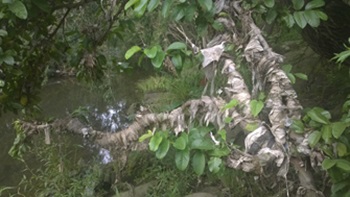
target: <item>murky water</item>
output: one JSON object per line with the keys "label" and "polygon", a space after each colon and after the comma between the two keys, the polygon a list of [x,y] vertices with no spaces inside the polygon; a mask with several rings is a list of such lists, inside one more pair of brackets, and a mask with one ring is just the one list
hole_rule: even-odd
{"label": "murky water", "polygon": [[[131,74],[118,76],[113,77],[110,83],[106,84],[102,87],[96,88],[88,88],[80,84],[74,79],[59,79],[50,81],[42,90],[41,96],[42,100],[40,104],[43,118],[46,119],[53,117],[57,118],[64,117],[69,113],[80,108],[88,112],[90,121],[92,122],[92,126],[97,129],[109,132],[114,132],[126,127],[129,123],[125,112],[130,104],[137,101],[137,94],[135,88],[135,82],[142,77],[145,77],[143,72],[135,72]],[[22,176],[23,167],[22,163],[13,159],[8,155],[8,151],[13,143],[15,135],[11,124],[15,120],[16,116],[12,114],[5,114],[0,119],[0,134],[1,138],[0,149],[0,186],[13,186],[18,184]],[[107,150],[101,149],[96,152],[102,156],[102,162],[105,163],[110,161],[109,155]]]}

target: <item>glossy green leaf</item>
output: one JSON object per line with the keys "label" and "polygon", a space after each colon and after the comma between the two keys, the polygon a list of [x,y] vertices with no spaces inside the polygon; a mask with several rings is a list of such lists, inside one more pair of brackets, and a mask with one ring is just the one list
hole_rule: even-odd
{"label": "glossy green leaf", "polygon": [[296,10],[300,10],[304,5],[305,4],[304,0],[292,0],[294,10],[295,9]]}
{"label": "glossy green leaf", "polygon": [[325,170],[327,170],[331,168],[336,164],[336,160],[334,160],[326,158],[326,159],[323,160],[322,164],[322,168]]}
{"label": "glossy green leaf", "polygon": [[201,7],[206,11],[210,11],[212,9],[213,5],[213,4],[212,0],[197,0]]}
{"label": "glossy green leaf", "polygon": [[148,130],[146,134],[144,134],[139,138],[139,142],[142,142],[147,139],[153,136],[153,134],[151,130]]}
{"label": "glossy green leaf", "polygon": [[283,19],[286,23],[288,28],[289,27],[290,28],[294,26],[295,22],[293,15],[289,14],[287,14],[287,15],[283,17]]}
{"label": "glossy green leaf", "polygon": [[252,100],[250,103],[251,112],[254,117],[255,117],[260,113],[264,106],[264,103],[262,101]]}
{"label": "glossy green leaf", "polygon": [[220,169],[221,163],[222,165],[222,159],[217,157],[211,157],[209,161],[208,162],[209,171],[215,173],[217,173]]}
{"label": "glossy green leaf", "polygon": [[308,10],[312,9],[317,8],[323,7],[325,5],[325,1],[323,0],[314,0],[310,1],[310,2],[306,4],[305,9]]}
{"label": "glossy green leaf", "polygon": [[160,0],[150,0],[150,1],[147,7],[148,12],[152,12],[156,7],[157,9],[158,4],[159,6]]}
{"label": "glossy green leaf", "polygon": [[187,47],[185,43],[181,42],[175,42],[171,44],[170,44],[166,50],[167,51],[173,50],[177,50],[186,49]]}
{"label": "glossy green leaf", "polygon": [[182,64],[182,58],[180,54],[178,54],[174,55],[171,59],[171,60],[174,65],[176,69],[181,69],[183,65]]}
{"label": "glossy green leaf", "polygon": [[17,0],[15,1],[8,6],[9,10],[13,13],[19,18],[22,19],[26,19],[28,17],[28,13],[26,8],[24,4],[21,1]]}
{"label": "glossy green leaf", "polygon": [[8,55],[6,56],[2,59],[6,64],[10,65],[14,65],[15,62],[13,57]]}
{"label": "glossy green leaf", "polygon": [[161,51],[158,51],[156,55],[151,61],[153,65],[155,68],[159,68],[163,65],[163,61],[164,61],[166,55],[165,52]]}
{"label": "glossy green leaf", "polygon": [[304,13],[304,17],[309,25],[312,27],[318,27],[320,24],[320,18],[318,16],[316,11],[312,10],[306,10]]}
{"label": "glossy green leaf", "polygon": [[151,151],[155,151],[154,152],[158,150],[159,146],[163,139],[164,138],[160,135],[161,134],[157,132],[156,134],[151,137],[149,144],[149,148]]}
{"label": "glossy green leaf", "polygon": [[269,8],[270,8],[274,7],[275,3],[275,0],[264,0],[264,5]]}
{"label": "glossy green leaf", "polygon": [[314,107],[313,109],[309,110],[307,113],[308,116],[313,120],[320,123],[325,124],[329,124],[329,120],[318,110],[317,111]]}
{"label": "glossy green leaf", "polygon": [[336,150],[339,157],[342,157],[346,155],[347,153],[347,148],[345,144],[338,142],[336,145]]}
{"label": "glossy green leaf", "polygon": [[130,0],[125,4],[124,9],[125,10],[129,9],[130,7],[138,3],[139,3],[140,0]]}
{"label": "glossy green leaf", "polygon": [[158,46],[152,46],[154,47],[144,49],[144,53],[147,57],[151,59],[155,57],[158,51]]}
{"label": "glossy green leaf", "polygon": [[341,169],[347,172],[350,172],[350,162],[344,159],[337,159],[336,162],[336,166]]}
{"label": "glossy green leaf", "polygon": [[148,0],[140,0],[138,4],[135,5],[134,12],[135,12],[137,17],[139,17],[143,16],[143,15],[145,12],[147,8],[147,4]]}
{"label": "glossy green leaf", "polygon": [[177,138],[173,144],[174,147],[179,150],[184,150],[186,147],[188,142],[187,135],[188,134],[182,133],[180,137]]}
{"label": "glossy green leaf", "polygon": [[142,50],[139,46],[134,46],[130,48],[125,54],[125,59],[127,60],[131,58],[134,54]]}
{"label": "glossy green leaf", "polygon": [[308,76],[306,74],[300,73],[294,73],[295,76],[303,80],[308,80]]}
{"label": "glossy green leaf", "polygon": [[223,107],[223,110],[229,109],[233,108],[238,105],[239,101],[237,99],[233,99]]}
{"label": "glossy green leaf", "polygon": [[227,134],[226,130],[222,129],[218,131],[218,134],[221,138],[222,139],[225,141],[226,141]]}
{"label": "glossy green leaf", "polygon": [[326,142],[324,143],[329,144],[331,143],[332,135],[332,129],[331,125],[323,125],[321,130],[322,134],[322,139]]}
{"label": "glossy green leaf", "polygon": [[304,133],[304,125],[302,121],[300,120],[293,120],[293,122],[291,126],[291,129],[296,133]]}
{"label": "glossy green leaf", "polygon": [[347,126],[348,125],[344,122],[334,122],[336,123],[332,123],[332,134],[334,138],[338,139],[343,133]]}
{"label": "glossy green leaf", "polygon": [[205,167],[205,162],[206,164],[205,158],[205,154],[203,152],[199,151],[198,151],[193,155],[192,162],[192,166],[196,174],[200,176],[201,175],[203,174]]}
{"label": "glossy green leaf", "polygon": [[171,8],[172,4],[173,1],[171,0],[164,0],[162,4],[163,5],[162,8],[162,16],[165,18],[169,16],[169,12]]}
{"label": "glossy green leaf", "polygon": [[190,154],[189,149],[184,149],[186,150],[177,150],[175,154],[175,163],[177,168],[182,171],[186,169],[189,163],[190,159]]}
{"label": "glossy green leaf", "polygon": [[170,147],[170,143],[168,139],[163,139],[159,146],[158,150],[156,152],[156,157],[159,159],[163,159],[166,155],[167,154]]}
{"label": "glossy green leaf", "polygon": [[313,148],[319,141],[321,139],[322,133],[318,131],[315,131],[313,132],[309,135],[308,140],[310,147],[312,147]]}
{"label": "glossy green leaf", "polygon": [[305,28],[306,24],[307,26],[307,22],[304,16],[304,12],[302,11],[296,11],[298,12],[294,12],[293,16],[295,21],[299,27],[303,28],[301,29]]}

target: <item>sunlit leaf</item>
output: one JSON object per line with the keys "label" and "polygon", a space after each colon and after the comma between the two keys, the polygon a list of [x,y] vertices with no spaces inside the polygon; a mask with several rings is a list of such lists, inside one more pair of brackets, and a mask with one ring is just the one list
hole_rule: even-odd
{"label": "sunlit leaf", "polygon": [[156,46],[151,47],[153,48],[148,48],[144,49],[144,53],[147,57],[151,59],[155,57],[157,53],[158,49],[158,47]]}
{"label": "sunlit leaf", "polygon": [[124,9],[125,10],[129,9],[130,7],[138,3],[139,3],[140,0],[130,0],[125,4]]}
{"label": "sunlit leaf", "polygon": [[255,117],[260,113],[264,106],[264,103],[261,101],[253,100],[250,102],[251,112],[254,117]]}
{"label": "sunlit leaf", "polygon": [[157,133],[151,137],[149,144],[149,148],[150,150],[155,152],[156,151],[158,150],[159,146],[163,139],[163,137],[158,133]]}
{"label": "sunlit leaf", "polygon": [[212,0],[197,0],[199,4],[200,4],[202,8],[204,8],[205,11],[210,11],[212,9],[213,5],[213,4]]}
{"label": "sunlit leaf", "polygon": [[329,144],[331,143],[332,135],[332,129],[331,125],[323,125],[321,130],[322,134],[322,139],[326,142],[324,143]]}
{"label": "sunlit leaf", "polygon": [[336,160],[334,160],[326,158],[326,159],[323,160],[322,164],[322,168],[325,170],[327,170],[334,166],[336,164]]}
{"label": "sunlit leaf", "polygon": [[125,59],[127,59],[127,60],[131,58],[133,55],[141,50],[143,50],[138,46],[134,46],[130,48],[125,54]]}
{"label": "sunlit leaf", "polygon": [[294,74],[291,73],[287,73],[287,76],[292,84],[295,84],[296,80]]}
{"label": "sunlit leaf", "polygon": [[212,139],[206,138],[198,138],[200,139],[195,139],[195,140],[191,142],[191,149],[206,150],[211,150],[215,149],[215,145],[214,144],[211,140]]}
{"label": "sunlit leaf", "polygon": [[192,162],[192,166],[194,170],[197,175],[202,175],[204,171],[205,167],[205,156],[203,152],[199,151],[198,151],[193,155]]}
{"label": "sunlit leaf", "polygon": [[17,0],[15,1],[8,6],[9,10],[13,13],[19,18],[22,19],[26,19],[28,15],[28,14],[27,10],[25,6],[21,1]]}
{"label": "sunlit leaf", "polygon": [[139,142],[142,142],[147,139],[153,136],[153,134],[151,130],[148,130],[146,134],[144,134],[139,138]]}
{"label": "sunlit leaf", "polygon": [[311,9],[323,7],[325,4],[324,0],[313,0],[309,2],[308,2],[305,7],[306,10],[310,10]]}
{"label": "sunlit leaf", "polygon": [[137,17],[141,17],[145,12],[147,7],[147,4],[148,0],[140,0],[138,4],[136,4],[134,10],[136,14]]}
{"label": "sunlit leaf", "polygon": [[156,68],[160,68],[163,64],[164,58],[165,60],[165,54],[166,56],[165,52],[161,51],[158,51],[156,55],[151,61],[154,67]]}
{"label": "sunlit leaf", "polygon": [[309,136],[308,139],[308,141],[311,148],[312,146],[312,148],[318,143],[321,138],[322,135],[321,132],[317,131],[312,132]]}
{"label": "sunlit leaf", "polygon": [[170,147],[170,143],[168,139],[163,139],[159,146],[158,150],[156,152],[156,157],[159,159],[163,159],[166,155],[167,154]]}
{"label": "sunlit leaf", "polygon": [[177,138],[173,144],[174,147],[179,150],[184,150],[186,148],[188,140],[187,142],[187,135],[184,133],[182,133],[180,137]]}
{"label": "sunlit leaf", "polygon": [[223,110],[229,109],[233,108],[238,105],[239,101],[237,99],[233,99],[223,107]]}
{"label": "sunlit leaf", "polygon": [[332,123],[332,134],[334,138],[338,139],[343,133],[347,126],[348,125],[344,122],[334,122],[336,123]]}
{"label": "sunlit leaf", "polygon": [[189,149],[184,149],[186,150],[177,150],[175,154],[175,163],[177,168],[182,171],[186,169],[189,163],[190,159],[190,154]]}

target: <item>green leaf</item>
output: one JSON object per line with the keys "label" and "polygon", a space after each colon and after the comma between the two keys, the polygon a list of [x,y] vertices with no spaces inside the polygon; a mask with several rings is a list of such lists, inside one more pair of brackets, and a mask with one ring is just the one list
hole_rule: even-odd
{"label": "green leaf", "polygon": [[325,170],[327,170],[331,168],[336,164],[336,160],[334,160],[326,158],[322,163],[322,168]]}
{"label": "green leaf", "polygon": [[147,4],[148,0],[140,0],[138,4],[137,3],[134,9],[135,12],[137,17],[141,17],[145,12],[147,7]]}
{"label": "green leaf", "polygon": [[218,131],[218,134],[221,138],[222,139],[225,141],[226,141],[227,134],[226,130],[222,129]]}
{"label": "green leaf", "polygon": [[251,112],[254,117],[255,117],[260,113],[264,106],[264,103],[261,101],[253,100],[250,102]]}
{"label": "green leaf", "polygon": [[192,141],[191,145],[191,149],[206,150],[212,150],[216,148],[214,144],[211,140],[212,139],[206,138],[200,138],[198,139],[194,139],[196,140]]}
{"label": "green leaf", "polygon": [[304,12],[304,17],[309,25],[312,27],[318,27],[320,24],[320,18],[318,16],[316,11],[312,10],[308,10]]}
{"label": "green leaf", "polygon": [[274,9],[269,9],[266,15],[266,21],[268,24],[272,24],[275,20],[277,17],[277,11]]}
{"label": "green leaf", "polygon": [[187,47],[185,43],[181,42],[175,42],[171,44],[170,44],[166,50],[167,51],[173,50],[177,50],[186,49],[186,47]]}
{"label": "green leaf", "polygon": [[169,14],[169,11],[172,5],[172,2],[174,1],[170,0],[166,0],[161,4],[163,4],[162,9],[162,15],[165,19]]}
{"label": "green leaf", "polygon": [[160,0],[150,0],[150,1],[147,7],[148,12],[152,12],[156,7],[157,9],[158,4],[159,6]]}
{"label": "green leaf", "polygon": [[350,162],[344,159],[337,159],[336,162],[336,166],[341,169],[347,172],[350,172]]}
{"label": "green leaf", "polygon": [[212,0],[197,0],[201,7],[206,11],[210,11],[212,9],[213,5],[213,4]]}
{"label": "green leaf", "polygon": [[296,80],[294,74],[290,73],[287,73],[287,77],[288,77],[292,84],[295,84]]}
{"label": "green leaf", "polygon": [[332,123],[332,133],[334,138],[338,139],[343,133],[347,126],[348,125],[344,122],[334,122],[336,123]]}
{"label": "green leaf", "polygon": [[186,169],[189,163],[190,158],[190,154],[189,149],[184,149],[186,150],[177,150],[175,154],[175,163],[178,169],[182,171]]}
{"label": "green leaf", "polygon": [[294,10],[295,9],[296,10],[300,10],[304,5],[305,4],[304,0],[292,0]]}
{"label": "green leaf", "polygon": [[323,125],[321,130],[322,134],[322,139],[326,142],[324,143],[329,144],[331,143],[332,135],[332,129],[331,125]]}
{"label": "green leaf", "polygon": [[223,157],[229,155],[231,152],[231,150],[226,146],[222,148],[217,148],[209,152],[209,155],[213,157]]}
{"label": "green leaf", "polygon": [[307,114],[311,119],[317,122],[324,124],[329,124],[329,120],[318,110],[314,108],[313,109],[308,111]]}
{"label": "green leaf", "polygon": [[129,9],[130,7],[138,3],[139,3],[140,0],[130,0],[125,4],[124,9],[125,10]]}
{"label": "green leaf", "polygon": [[322,133],[318,131],[315,131],[313,132],[309,135],[308,140],[310,147],[312,147],[313,148],[319,141],[321,139]]}
{"label": "green leaf", "polygon": [[174,55],[171,59],[171,60],[174,65],[176,69],[181,69],[182,67],[182,58],[180,54],[178,54]]}
{"label": "green leaf", "polygon": [[347,153],[347,148],[345,144],[339,142],[336,144],[336,148],[338,156],[341,157],[345,156]]}
{"label": "green leaf", "polygon": [[32,2],[39,8],[45,12],[48,13],[50,13],[51,9],[48,1],[46,0],[33,0]]}
{"label": "green leaf", "polygon": [[305,10],[309,10],[311,9],[323,7],[325,4],[324,0],[312,0],[311,2],[307,3],[306,7],[305,5]]}
{"label": "green leaf", "polygon": [[156,152],[156,157],[159,159],[163,159],[166,155],[167,154],[170,147],[170,143],[168,139],[163,139],[160,145],[159,146],[158,150]]}
{"label": "green leaf", "polygon": [[176,149],[180,150],[184,150],[186,148],[188,141],[188,137],[186,133],[182,133],[181,136],[176,139],[173,145]]}
{"label": "green leaf", "polygon": [[217,157],[211,157],[209,161],[208,162],[209,171],[215,173],[216,173],[220,170],[220,166],[222,163],[222,159]]}
{"label": "green leaf", "polygon": [[158,131],[156,134],[152,136],[150,141],[149,144],[149,149],[154,152],[158,150],[159,146],[163,139],[163,138]]}
{"label": "green leaf", "polygon": [[233,99],[223,107],[223,110],[225,110],[233,108],[238,105],[239,101],[237,99]]}
{"label": "green leaf", "polygon": [[3,37],[8,35],[7,31],[2,29],[0,29],[0,36]]}
{"label": "green leaf", "polygon": [[162,65],[166,54],[164,54],[166,53],[162,51],[158,51],[156,56],[151,60],[152,63],[155,68],[160,68]]}
{"label": "green leaf", "polygon": [[304,133],[304,125],[302,121],[300,120],[293,120],[293,122],[291,126],[291,129],[296,133]]}
{"label": "green leaf", "polygon": [[225,117],[224,119],[224,123],[228,124],[229,123],[234,119],[231,117]]}
{"label": "green leaf", "polygon": [[147,139],[153,136],[153,134],[151,130],[147,130],[149,131],[147,133],[142,135],[139,139],[139,142],[142,142]]}
{"label": "green leaf", "polygon": [[293,17],[293,15],[289,14],[287,14],[287,15],[283,17],[283,19],[286,23],[289,28],[293,27],[295,23],[295,21]]}
{"label": "green leaf", "polygon": [[22,19],[26,19],[28,15],[28,14],[27,10],[25,6],[21,1],[18,0],[16,1],[11,4],[9,4],[9,10],[13,13],[19,18]]}
{"label": "green leaf", "polygon": [[147,57],[151,59],[155,57],[158,51],[158,46],[153,46],[152,48],[148,48],[144,49],[144,53]]}
{"label": "green leaf", "polygon": [[250,132],[253,131],[259,127],[259,124],[257,123],[250,123],[246,125],[245,130],[250,131]]}
{"label": "green leaf", "polygon": [[201,175],[203,174],[205,167],[205,156],[203,152],[199,151],[195,153],[192,159],[192,166],[196,174],[200,176]]}
{"label": "green leaf", "polygon": [[294,12],[293,17],[294,15],[294,20],[296,21],[297,25],[303,29],[307,24],[307,22],[304,16],[304,12],[300,11],[296,11],[298,12]]}
{"label": "green leaf", "polygon": [[15,62],[13,57],[9,55],[8,55],[4,57],[3,60],[6,64],[10,65],[14,65]]}
{"label": "green leaf", "polygon": [[270,8],[274,7],[275,3],[275,0],[264,0],[264,5],[269,8]]}
{"label": "green leaf", "polygon": [[284,64],[286,65],[282,65],[282,70],[286,73],[290,73],[292,69],[292,65],[290,64]]}
{"label": "green leaf", "polygon": [[328,18],[327,14],[324,13],[324,12],[317,10],[316,11],[316,12],[318,16],[320,19],[325,21],[329,19]]}
{"label": "green leaf", "polygon": [[125,59],[127,60],[131,58],[134,54],[142,50],[140,47],[135,45],[136,46],[131,47],[125,54]]}
{"label": "green leaf", "polygon": [[300,73],[294,73],[295,76],[303,80],[308,80],[308,76],[306,74]]}

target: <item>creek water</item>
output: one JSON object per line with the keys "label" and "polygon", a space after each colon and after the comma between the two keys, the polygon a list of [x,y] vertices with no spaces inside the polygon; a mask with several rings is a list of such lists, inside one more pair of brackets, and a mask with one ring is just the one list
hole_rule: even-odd
{"label": "creek water", "polygon": [[[42,110],[42,116],[46,119],[50,117],[57,118],[65,117],[71,112],[81,107],[85,108],[89,114],[89,118],[94,128],[108,132],[114,132],[128,126],[128,120],[125,113],[129,105],[137,101],[136,81],[141,78],[145,77],[145,73],[140,71],[135,71],[130,74],[126,74],[114,76],[108,82],[103,84],[103,88],[89,88],[80,84],[77,80],[69,78],[67,79],[58,79],[50,80],[42,90],[40,96],[42,100],[39,104]],[[0,149],[0,186],[16,186],[22,178],[24,166],[21,162],[9,157],[8,152],[13,143],[15,137],[15,133],[12,127],[13,122],[18,116],[8,113],[0,116],[0,134],[1,138]],[[103,149],[93,153],[103,155],[103,162],[109,162],[108,152]]]}

